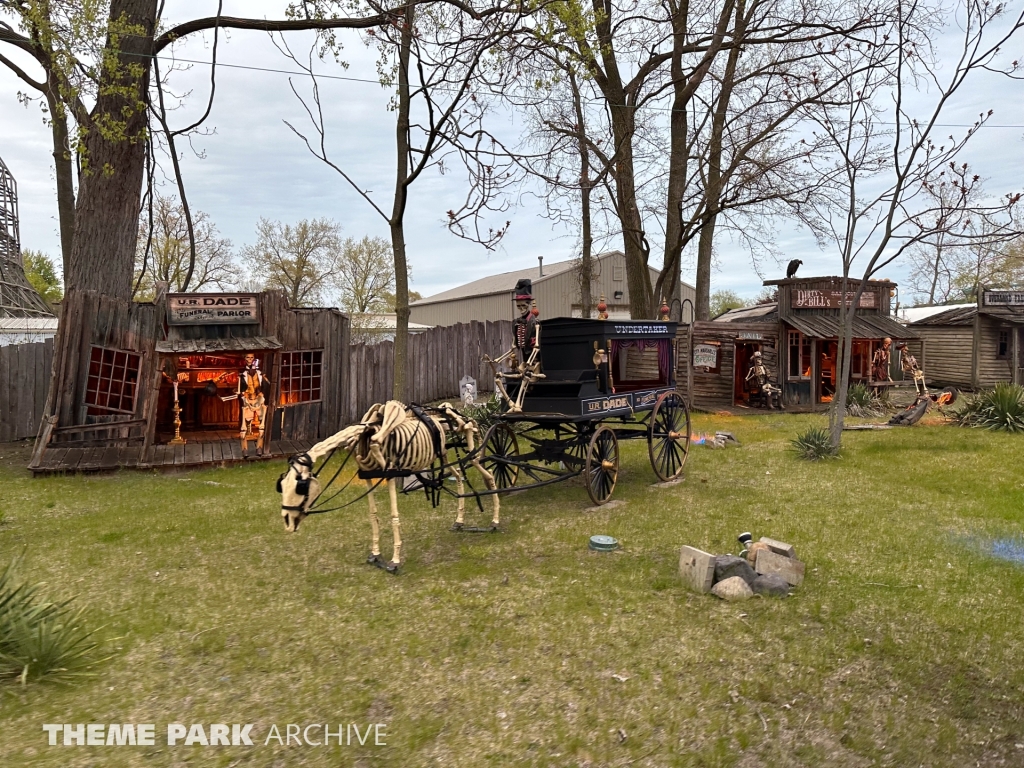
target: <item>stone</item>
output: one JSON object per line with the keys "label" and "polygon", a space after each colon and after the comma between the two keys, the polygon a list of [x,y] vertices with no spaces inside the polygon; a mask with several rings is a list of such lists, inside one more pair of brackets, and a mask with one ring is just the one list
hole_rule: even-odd
{"label": "stone", "polygon": [[679,571],[684,584],[694,591],[705,593],[711,591],[714,578],[716,557],[693,547],[683,546],[680,553],[679,564]]}
{"label": "stone", "polygon": [[763,543],[767,545],[770,550],[778,554],[791,558],[796,558],[795,549],[793,545],[766,537],[761,537],[758,543]]}
{"label": "stone", "polygon": [[718,557],[715,564],[714,575],[716,583],[733,577],[741,577],[748,585],[753,582],[757,575],[754,570],[743,558],[733,555],[724,555]]}
{"label": "stone", "polygon": [[769,549],[768,545],[762,542],[755,542],[747,549],[746,559],[752,566],[756,561],[757,552],[761,550],[765,550]]}
{"label": "stone", "polygon": [[711,593],[720,598],[729,601],[739,601],[751,598],[754,594],[747,582],[741,576],[734,576],[718,582],[711,588]]}
{"label": "stone", "polygon": [[625,500],[613,500],[604,504],[586,508],[582,511],[589,513],[611,510],[623,506],[627,503]]}
{"label": "stone", "polygon": [[789,584],[782,576],[772,573],[758,576],[751,585],[752,591],[756,594],[764,596],[779,597],[784,597],[788,595],[790,588]]}
{"label": "stone", "polygon": [[782,577],[790,584],[794,586],[800,585],[804,579],[805,565],[802,561],[780,555],[770,550],[762,550],[758,552],[755,564],[755,569],[758,574],[776,574]]}

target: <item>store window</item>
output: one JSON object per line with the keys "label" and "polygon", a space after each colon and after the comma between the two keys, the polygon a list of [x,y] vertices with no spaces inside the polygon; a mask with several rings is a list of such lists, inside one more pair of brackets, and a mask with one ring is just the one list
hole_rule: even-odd
{"label": "store window", "polygon": [[811,377],[811,340],[798,331],[790,330],[788,336],[789,353],[788,358],[788,378],[792,380],[805,380]]}
{"label": "store window", "polygon": [[85,400],[89,413],[95,415],[107,413],[133,414],[135,410],[135,403],[141,356],[130,352],[93,346],[91,350]]}
{"label": "store window", "polygon": [[997,358],[1002,359],[1008,359],[1010,355],[1010,333],[1009,329],[1000,329],[998,336]]}
{"label": "store window", "polygon": [[305,350],[281,353],[281,405],[318,401],[322,399],[322,350]]}

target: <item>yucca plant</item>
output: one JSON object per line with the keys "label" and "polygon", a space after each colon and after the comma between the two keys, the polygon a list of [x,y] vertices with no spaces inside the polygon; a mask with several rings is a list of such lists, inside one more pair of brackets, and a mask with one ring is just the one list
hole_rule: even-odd
{"label": "yucca plant", "polygon": [[847,408],[850,415],[858,417],[881,415],[885,410],[881,401],[867,385],[858,382],[851,385],[848,391],[847,400]]}
{"label": "yucca plant", "polygon": [[1024,387],[1016,384],[998,383],[993,390],[986,391],[974,396],[967,397],[956,418],[957,423],[964,426],[1017,433],[1024,432]]}
{"label": "yucca plant", "polygon": [[792,447],[799,457],[809,460],[819,460],[838,456],[838,451],[832,444],[829,431],[824,428],[812,428],[794,438],[791,442]]}
{"label": "yucca plant", "polygon": [[96,637],[96,631],[83,627],[83,610],[71,608],[71,600],[55,603],[43,600],[39,593],[39,586],[15,582],[16,558],[0,574],[0,680],[17,680],[24,684],[33,681],[47,679],[66,683],[91,674],[94,666],[101,661],[96,654],[100,644]]}

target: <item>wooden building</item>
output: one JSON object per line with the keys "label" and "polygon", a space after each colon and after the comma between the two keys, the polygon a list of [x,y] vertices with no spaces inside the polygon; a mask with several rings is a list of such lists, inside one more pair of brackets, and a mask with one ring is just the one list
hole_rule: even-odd
{"label": "wooden building", "polygon": [[[746,379],[754,352],[761,352],[774,384],[782,390],[784,405],[812,411],[829,403],[836,389],[840,305],[843,300],[840,277],[811,277],[764,281],[764,285],[777,288],[777,301],[730,311],[712,321],[692,323],[678,342],[677,360],[683,367],[678,376],[680,382],[686,381],[693,407],[706,410],[750,406],[758,401],[759,387]],[[890,299],[897,285],[887,281],[870,281],[861,297],[854,317],[851,380],[867,383],[870,379],[870,365],[875,349],[886,336],[896,341],[916,339],[917,334],[890,318]],[[899,363],[893,346],[893,364]],[[845,300],[852,300],[852,289]]]}
{"label": "wooden building", "polygon": [[[413,302],[410,306],[412,322],[436,326],[446,326],[474,321],[514,320],[514,305],[511,299],[512,291],[519,279],[530,278],[541,318],[582,317],[580,298],[580,281],[577,268],[578,262],[571,260],[546,264],[541,260],[537,267],[492,275]],[[609,320],[630,320],[628,285],[625,258],[621,251],[611,251],[594,256],[591,284],[591,293],[595,306],[603,293],[608,307]],[[674,308],[672,318],[682,312],[683,322],[690,322],[695,295],[694,286],[680,282],[681,307]],[[649,267],[651,285],[655,285],[660,272]]]}
{"label": "wooden building", "polygon": [[929,382],[969,389],[988,389],[1000,382],[1024,383],[1024,292],[980,287],[977,305],[954,307],[910,323],[909,327],[924,340],[927,356],[919,360]]}
{"label": "wooden building", "polygon": [[[336,309],[289,308],[283,293],[270,291],[258,294],[163,294],[154,302],[130,303],[88,292],[69,292],[61,306],[61,327],[70,331],[59,335],[53,367],[57,385],[49,394],[31,466],[37,472],[136,466],[192,465],[241,459],[239,399],[233,399],[246,353],[256,356],[266,381],[265,455],[289,454],[336,431],[341,426],[343,394],[346,390],[349,320]],[[184,443],[174,440],[177,414]],[[173,409],[176,383],[180,413]]]}

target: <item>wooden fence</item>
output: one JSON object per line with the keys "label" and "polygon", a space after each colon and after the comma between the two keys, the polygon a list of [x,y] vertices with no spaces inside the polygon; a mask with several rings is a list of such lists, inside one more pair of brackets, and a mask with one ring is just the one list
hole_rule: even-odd
{"label": "wooden fence", "polygon": [[43,342],[0,346],[0,443],[35,437],[43,414],[49,384],[53,354],[53,338]]}
{"label": "wooden fence", "polygon": [[[484,353],[495,359],[512,345],[513,321],[475,322],[440,327],[410,336],[408,360],[407,392],[406,399],[411,402],[426,403],[442,399],[459,399],[459,381],[467,374],[476,379],[479,391],[484,392],[493,390],[493,373],[482,360]],[[394,371],[394,346],[391,340],[371,345],[355,344],[349,348],[349,384],[344,411],[346,423],[360,419],[371,404],[391,400]]]}

